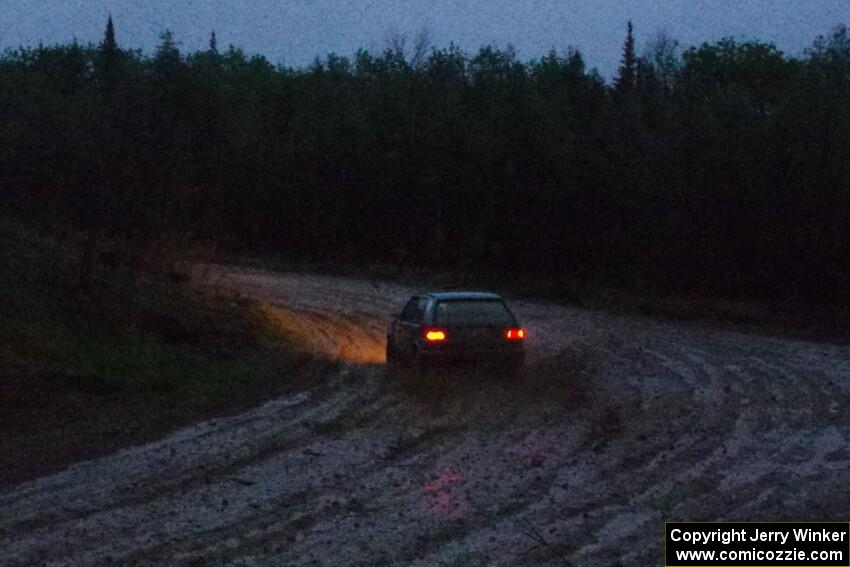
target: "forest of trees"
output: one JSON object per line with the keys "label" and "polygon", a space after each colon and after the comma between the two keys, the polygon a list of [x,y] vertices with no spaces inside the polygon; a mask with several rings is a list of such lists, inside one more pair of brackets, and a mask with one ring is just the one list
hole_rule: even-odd
{"label": "forest of trees", "polygon": [[329,55],[306,68],[285,68],[233,48],[219,50],[213,35],[208,49],[187,55],[168,31],[153,54],[120,48],[111,20],[101,44],[9,49],[0,58],[0,207],[51,227],[73,227],[101,237],[139,242],[169,234],[221,243],[237,251],[272,252],[297,260],[391,264],[419,268],[502,271],[547,279],[562,286],[608,285],[663,292],[692,292],[722,296],[821,301],[850,300],[850,33],[843,25],[816,39],[802,57],[788,57],[769,44],[729,40],[683,49],[662,33],[645,50],[636,48],[630,25],[617,77],[609,85],[575,49],[521,62],[513,50],[486,46],[470,55],[453,46],[405,51],[400,43],[379,54],[360,51],[351,58]]}

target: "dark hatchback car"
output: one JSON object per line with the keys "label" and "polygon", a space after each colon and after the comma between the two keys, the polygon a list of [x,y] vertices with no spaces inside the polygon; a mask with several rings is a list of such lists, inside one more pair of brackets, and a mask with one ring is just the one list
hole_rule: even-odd
{"label": "dark hatchback car", "polygon": [[501,297],[493,293],[469,291],[429,293],[412,297],[404,308],[400,316],[391,322],[387,336],[387,364],[390,369],[395,369],[402,363],[410,364],[415,370],[422,370],[438,362],[451,362],[464,361],[497,364],[508,370],[516,370],[523,366],[525,355],[524,341],[526,333]]}

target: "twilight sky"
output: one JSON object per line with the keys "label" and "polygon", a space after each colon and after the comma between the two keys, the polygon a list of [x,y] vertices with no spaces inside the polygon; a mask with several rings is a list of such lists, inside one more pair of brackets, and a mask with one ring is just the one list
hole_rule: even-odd
{"label": "twilight sky", "polygon": [[216,31],[221,48],[233,44],[249,53],[262,53],[272,62],[300,67],[331,51],[350,56],[358,47],[381,50],[393,33],[412,37],[418,29],[427,28],[433,43],[440,47],[454,41],[470,52],[491,41],[500,46],[515,45],[522,60],[539,57],[551,48],[579,47],[590,67],[597,67],[606,77],[615,72],[628,18],[634,22],[639,52],[659,29],[665,29],[685,46],[726,37],[772,41],[789,54],[799,54],[816,36],[841,23],[850,24],[850,0],[278,0],[0,0],[0,48],[69,42],[74,36],[83,43],[100,41],[108,12],[113,15],[120,45],[149,51],[156,45],[158,34],[166,28],[172,29],[185,52],[205,47],[211,29]]}

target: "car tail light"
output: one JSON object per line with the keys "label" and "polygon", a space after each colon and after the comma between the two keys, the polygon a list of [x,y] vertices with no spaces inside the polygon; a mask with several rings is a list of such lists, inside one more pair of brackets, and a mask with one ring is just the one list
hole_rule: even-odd
{"label": "car tail light", "polygon": [[425,329],[425,340],[431,343],[441,343],[446,341],[449,337],[445,330],[441,329]]}
{"label": "car tail light", "polygon": [[508,328],[505,334],[505,338],[508,340],[524,340],[526,333],[523,328]]}
{"label": "car tail light", "polygon": [[437,329],[431,328],[425,330],[424,335],[427,342],[435,343],[447,341],[447,335],[446,331],[442,329]]}

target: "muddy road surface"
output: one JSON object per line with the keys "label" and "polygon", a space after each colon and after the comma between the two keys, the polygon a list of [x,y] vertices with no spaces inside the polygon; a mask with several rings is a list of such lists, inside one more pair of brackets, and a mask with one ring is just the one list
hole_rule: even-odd
{"label": "muddy road surface", "polygon": [[850,502],[850,348],[740,333],[693,324],[672,323],[536,303],[511,303],[529,330],[529,369],[521,382],[458,371],[417,379],[389,379],[383,366],[384,328],[390,316],[414,290],[387,283],[237,269],[208,268],[204,282],[263,301],[281,326],[301,332],[318,353],[341,361],[338,368],[306,382],[287,396],[245,413],[183,429],[158,442],[85,463],[0,492],[0,563],[15,565],[141,563],[272,565],[661,565],[663,520],[848,520]]}

